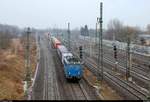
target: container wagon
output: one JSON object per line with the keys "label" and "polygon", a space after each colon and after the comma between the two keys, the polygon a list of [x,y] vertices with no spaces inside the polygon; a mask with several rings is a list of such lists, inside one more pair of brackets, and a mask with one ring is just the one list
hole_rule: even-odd
{"label": "container wagon", "polygon": [[52,39],[53,46],[56,50],[60,44],[61,46],[61,42],[56,38],[54,37],[50,38]]}

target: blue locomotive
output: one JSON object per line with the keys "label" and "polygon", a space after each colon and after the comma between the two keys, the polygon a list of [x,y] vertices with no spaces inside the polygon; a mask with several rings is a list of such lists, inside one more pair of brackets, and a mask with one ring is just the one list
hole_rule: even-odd
{"label": "blue locomotive", "polygon": [[81,65],[80,60],[74,56],[73,55],[73,54],[69,52],[65,46],[61,45],[59,45],[57,49],[58,54],[64,67],[64,70],[66,79],[76,80],[80,80],[82,78],[83,74],[83,69]]}

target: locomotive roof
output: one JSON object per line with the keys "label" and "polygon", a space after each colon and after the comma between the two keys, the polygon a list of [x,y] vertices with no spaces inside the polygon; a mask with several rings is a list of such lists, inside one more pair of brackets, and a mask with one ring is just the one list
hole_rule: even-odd
{"label": "locomotive roof", "polygon": [[64,53],[63,56],[66,56],[64,57],[69,56],[71,57],[72,55],[73,57],[72,53]]}
{"label": "locomotive roof", "polygon": [[67,48],[63,45],[59,45],[61,46],[58,46],[58,48],[60,51],[61,52],[68,52]]}

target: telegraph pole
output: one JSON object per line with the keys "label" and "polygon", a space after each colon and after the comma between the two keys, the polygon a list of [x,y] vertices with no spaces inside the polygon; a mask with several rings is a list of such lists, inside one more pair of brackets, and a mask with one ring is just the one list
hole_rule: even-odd
{"label": "telegraph pole", "polygon": [[30,60],[30,34],[31,32],[29,27],[28,26],[27,30],[26,34],[27,32],[26,45],[26,55],[25,62],[26,72],[25,81],[27,85],[26,84],[25,97],[29,96],[28,95],[28,92],[27,92],[31,84],[31,76],[32,72],[31,74]]}
{"label": "telegraph pole", "polygon": [[129,36],[127,36],[127,66],[126,70],[127,68],[126,73],[126,77],[127,81],[131,81],[132,80],[130,76],[130,72],[131,64],[131,59],[130,46],[131,40]]}
{"label": "telegraph pole", "polygon": [[102,26],[103,20],[102,19],[102,15],[103,11],[102,13],[103,5],[103,3],[101,1],[100,6],[100,31],[101,45],[101,71],[102,79],[101,79],[103,82],[103,40],[102,42],[103,38],[103,34],[101,33],[103,33]]}
{"label": "telegraph pole", "polygon": [[68,23],[68,44],[69,52],[71,50],[70,47],[70,23]]}
{"label": "telegraph pole", "polygon": [[[101,65],[101,83],[103,80],[103,40],[102,42],[103,38],[103,34],[101,33],[103,33],[102,26],[103,21],[102,18],[102,12],[103,4],[101,1],[100,6],[100,15],[99,22],[100,26],[99,37],[99,48],[98,61],[98,67],[100,70],[100,65]],[[100,61],[100,59],[101,59],[101,60]],[[101,63],[101,64],[100,64],[100,63]]]}
{"label": "telegraph pole", "polygon": [[[99,42],[98,42],[98,64],[97,65],[98,65],[98,69],[100,69],[100,33],[99,33],[99,36],[98,36],[99,37]],[[97,21],[99,23],[99,21],[101,19],[97,18]],[[100,32],[100,31],[99,32]]]}

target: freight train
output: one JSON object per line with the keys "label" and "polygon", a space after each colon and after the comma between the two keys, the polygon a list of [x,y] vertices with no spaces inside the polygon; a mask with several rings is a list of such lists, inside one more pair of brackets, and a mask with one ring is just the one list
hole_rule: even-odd
{"label": "freight train", "polygon": [[80,60],[76,57],[69,51],[68,50],[65,46],[61,44],[61,43],[57,38],[53,37],[52,36],[52,40],[54,47],[55,49],[56,47],[58,55],[61,60],[62,65],[63,63],[64,73],[67,80],[78,80],[78,81],[82,78],[83,74],[83,70]]}

